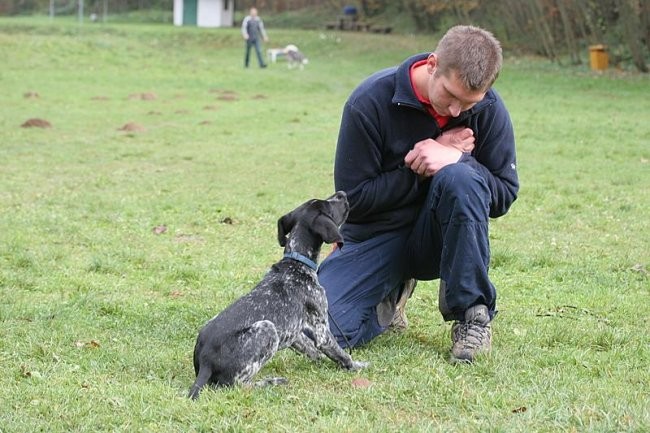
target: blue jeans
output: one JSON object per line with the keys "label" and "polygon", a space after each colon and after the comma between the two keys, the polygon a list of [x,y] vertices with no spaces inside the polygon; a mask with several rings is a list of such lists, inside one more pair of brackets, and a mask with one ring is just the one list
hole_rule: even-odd
{"label": "blue jeans", "polygon": [[261,45],[259,39],[249,39],[246,40],[245,63],[245,67],[249,66],[250,53],[251,47],[254,47],[260,67],[266,66],[263,59],[261,51]]}
{"label": "blue jeans", "polygon": [[319,280],[327,294],[330,316],[330,328],[341,346],[365,344],[388,328],[379,324],[376,307],[382,300],[400,290],[406,279],[431,280],[439,278],[444,281],[444,293],[440,294],[439,309],[445,320],[463,320],[466,309],[478,304],[487,305],[492,318],[495,314],[496,292],[488,277],[489,251],[488,227],[490,194],[486,181],[468,164],[456,163],[445,167],[432,178],[427,197],[413,226],[396,231],[384,233],[362,242],[346,242],[342,249],[337,249],[325,259],[319,268]]}

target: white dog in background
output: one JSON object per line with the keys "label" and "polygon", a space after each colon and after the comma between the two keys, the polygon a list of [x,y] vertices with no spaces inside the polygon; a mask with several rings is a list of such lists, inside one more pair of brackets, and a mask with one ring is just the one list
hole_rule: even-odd
{"label": "white dog in background", "polygon": [[308,65],[308,60],[303,53],[299,50],[297,46],[292,44],[288,44],[284,49],[284,53],[288,63],[288,68],[291,69],[298,67],[302,70],[307,63]]}

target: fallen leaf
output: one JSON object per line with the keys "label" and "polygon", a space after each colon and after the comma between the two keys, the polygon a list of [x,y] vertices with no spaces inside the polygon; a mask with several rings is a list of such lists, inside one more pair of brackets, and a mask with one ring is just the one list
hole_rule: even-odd
{"label": "fallen leaf", "polygon": [[100,347],[100,343],[96,340],[92,340],[88,342],[80,341],[82,340],[78,340],[74,342],[75,347],[80,348],[98,348]]}
{"label": "fallen leaf", "polygon": [[352,380],[352,386],[355,388],[361,389],[365,389],[369,388],[372,384],[372,382],[365,378],[356,378]]}
{"label": "fallen leaf", "polygon": [[29,369],[28,368],[25,364],[21,365],[21,376],[27,378],[33,378],[38,379],[42,377],[41,373],[37,371],[33,371]]}
{"label": "fallen leaf", "polygon": [[154,234],[159,235],[164,233],[167,231],[167,227],[165,225],[161,225],[154,227],[153,230],[152,230]]}
{"label": "fallen leaf", "polygon": [[28,370],[27,366],[23,364],[22,366],[21,364],[21,376],[26,377],[31,377],[32,374],[31,371]]}

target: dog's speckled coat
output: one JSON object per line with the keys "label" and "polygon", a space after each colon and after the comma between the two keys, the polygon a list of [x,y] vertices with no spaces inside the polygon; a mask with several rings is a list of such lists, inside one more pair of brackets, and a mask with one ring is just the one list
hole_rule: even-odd
{"label": "dog's speckled coat", "polygon": [[[285,257],[272,266],[262,281],[249,293],[236,301],[208,322],[199,332],[194,351],[194,364],[196,380],[189,392],[189,397],[196,399],[204,385],[226,386],[251,383],[251,379],[278,350],[290,347],[313,359],[318,359],[325,355],[347,370],[356,370],[366,367],[367,363],[354,361],[336,342],[329,329],[327,315],[328,306],[324,290],[318,282],[316,271],[307,264],[286,255],[293,253],[316,263],[323,242],[342,244],[342,238],[338,229],[348,215],[349,207],[345,192],[338,192],[325,200],[310,200],[278,220],[278,242],[285,247]],[[274,378],[256,384],[279,383],[285,382],[284,378]]]}

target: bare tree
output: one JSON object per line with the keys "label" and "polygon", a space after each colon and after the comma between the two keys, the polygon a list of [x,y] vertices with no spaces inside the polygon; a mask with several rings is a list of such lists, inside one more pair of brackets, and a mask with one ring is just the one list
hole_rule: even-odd
{"label": "bare tree", "polygon": [[558,0],[556,4],[562,23],[564,37],[571,61],[572,64],[576,65],[581,64],[580,50],[576,40],[574,21],[569,15],[567,4],[564,0]]}
{"label": "bare tree", "polygon": [[643,46],[640,40],[641,32],[640,33],[641,19],[641,2],[638,0],[622,0],[620,11],[620,17],[623,30],[623,34],[628,48],[634,64],[640,72],[648,72],[648,67],[645,62],[643,54]]}

